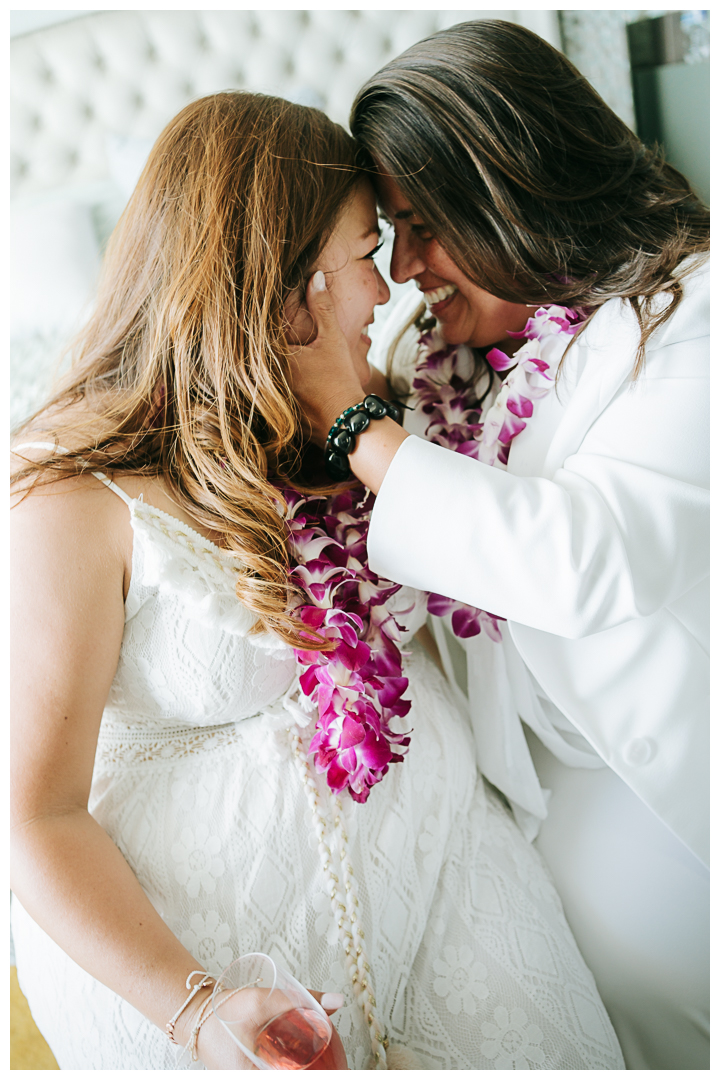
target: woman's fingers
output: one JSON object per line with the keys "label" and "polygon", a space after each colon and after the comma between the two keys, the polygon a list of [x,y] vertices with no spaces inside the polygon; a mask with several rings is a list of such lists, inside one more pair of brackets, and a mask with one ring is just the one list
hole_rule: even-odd
{"label": "woman's fingers", "polygon": [[317,345],[326,335],[328,331],[332,334],[335,330],[339,331],[334,304],[328,291],[324,273],[319,270],[311,277],[306,290],[306,302],[309,310],[315,319],[317,327],[317,333],[313,344]]}
{"label": "woman's fingers", "polygon": [[316,335],[307,348],[321,352],[331,349],[335,350],[334,360],[338,366],[345,366],[352,370],[352,361],[349,348],[338,321],[334,303],[323,272],[318,270],[311,278],[306,289],[306,304],[316,326]]}
{"label": "woman's fingers", "polygon": [[337,416],[347,407],[363,399],[364,395],[362,385],[354,367],[350,350],[337,318],[333,302],[322,271],[317,271],[308,284],[306,295],[307,307],[316,328],[314,339],[309,343],[294,350],[291,360],[291,381],[293,391],[303,410],[314,441],[324,446],[327,433]]}
{"label": "woman's fingers", "polygon": [[309,990],[308,992],[315,998],[328,1015],[331,1015],[345,1004],[345,998],[342,993],[328,992],[324,993],[319,991]]}

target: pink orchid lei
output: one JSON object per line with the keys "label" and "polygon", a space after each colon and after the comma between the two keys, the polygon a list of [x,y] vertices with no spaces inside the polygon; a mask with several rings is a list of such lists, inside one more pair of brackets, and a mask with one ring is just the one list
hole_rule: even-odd
{"label": "pink orchid lei", "polygon": [[[508,332],[509,337],[528,340],[511,358],[496,347],[487,352],[488,363],[497,372],[515,368],[506,378],[486,416],[482,420],[474,371],[469,379],[464,379],[458,371],[460,350],[467,347],[446,344],[437,326],[425,331],[419,339],[420,350],[412,386],[418,399],[420,410],[428,419],[424,434],[430,441],[485,463],[506,468],[511,441],[526,427],[526,422],[532,415],[535,401],[545,396],[553,386],[561,356],[584,320],[576,310],[557,305],[538,308],[520,332]],[[500,617],[437,594],[429,594],[428,613],[440,616],[450,614],[453,631],[460,639],[475,636],[484,628],[491,640],[501,641]]]}
{"label": "pink orchid lei", "polygon": [[[390,721],[406,716],[412,704],[403,696],[409,683],[402,673],[402,655],[397,643],[404,628],[386,604],[401,586],[376,576],[367,566],[367,537],[374,497],[367,489],[349,489],[329,499],[307,497],[288,487],[282,491],[288,507],[286,519],[292,565],[289,580],[300,596],[293,613],[308,629],[308,634],[326,639],[328,651],[295,649],[301,691],[317,710],[316,730],[308,748],[334,794],[346,789],[356,802],[366,802],[371,788],[384,777],[391,763],[402,761],[410,741],[409,733],[395,734]],[[458,371],[460,347],[445,344],[437,327],[422,333],[413,386],[422,412],[428,417],[424,436],[433,442],[486,463],[505,468],[511,443],[532,415],[534,402],[551,391],[563,352],[582,323],[582,315],[571,309],[554,305],[538,309],[522,331],[509,336],[528,339],[512,358],[495,348],[486,355],[495,372],[513,368],[483,420],[474,377],[465,380]],[[450,614],[453,631],[460,638],[473,637],[484,630],[492,640],[501,641],[500,617],[437,594],[428,595],[428,612],[439,616]]]}
{"label": "pink orchid lei", "polygon": [[391,763],[400,761],[410,741],[409,734],[395,734],[389,721],[406,716],[412,704],[403,697],[409,683],[402,673],[402,658],[397,642],[404,628],[385,605],[401,586],[378,577],[367,566],[367,536],[374,497],[367,489],[349,489],[329,499],[304,497],[290,488],[282,491],[288,506],[289,548],[294,565],[289,580],[304,595],[293,611],[311,633],[323,637],[332,651],[294,650],[301,672],[299,680],[301,690],[317,709],[316,730],[309,747],[318,771],[325,774],[329,788],[335,793],[347,788],[354,801],[365,802],[372,786],[382,779]]}

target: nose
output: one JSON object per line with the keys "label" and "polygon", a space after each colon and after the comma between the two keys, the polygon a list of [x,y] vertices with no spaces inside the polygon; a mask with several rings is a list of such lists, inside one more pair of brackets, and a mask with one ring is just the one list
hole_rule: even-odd
{"label": "nose", "polygon": [[390,300],[390,290],[384,278],[376,266],[375,268],[377,278],[378,294],[377,305],[384,305]]}
{"label": "nose", "polygon": [[403,233],[396,232],[394,240],[390,268],[391,277],[396,283],[401,284],[417,277],[424,272],[426,266],[421,257],[413,237]]}

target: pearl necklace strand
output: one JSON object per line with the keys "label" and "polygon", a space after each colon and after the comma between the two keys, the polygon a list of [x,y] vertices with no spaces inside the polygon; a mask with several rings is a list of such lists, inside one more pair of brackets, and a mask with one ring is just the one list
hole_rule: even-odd
{"label": "pearl necklace strand", "polygon": [[[340,932],[346,958],[345,963],[351,982],[354,996],[363,1013],[370,1032],[371,1046],[376,1070],[387,1069],[386,1053],[388,1046],[388,1039],[377,1017],[377,1005],[372,986],[369,964],[364,950],[364,934],[359,920],[360,907],[354,885],[354,873],[348,852],[348,835],[342,805],[337,795],[333,796],[335,817],[331,830],[323,814],[321,797],[297,729],[288,727],[287,732],[295,760],[310,808],[333,914]],[[338,891],[340,881],[333,869],[331,849],[328,842],[334,835],[343,879],[342,886],[346,903],[342,904]]]}

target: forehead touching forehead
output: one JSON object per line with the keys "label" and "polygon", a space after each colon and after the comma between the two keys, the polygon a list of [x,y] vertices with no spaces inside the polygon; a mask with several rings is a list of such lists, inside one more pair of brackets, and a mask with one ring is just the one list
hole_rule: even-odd
{"label": "forehead touching forehead", "polygon": [[378,199],[381,207],[381,217],[391,225],[396,221],[400,221],[418,216],[409,201],[392,178],[386,174],[381,174],[376,182]]}
{"label": "forehead touching forehead", "polygon": [[319,267],[325,271],[336,272],[346,265],[364,256],[376,245],[379,234],[375,193],[369,181],[364,178],[358,182],[341,211],[332,233],[323,249],[318,261]]}
{"label": "forehead touching forehead", "polygon": [[338,220],[336,232],[341,233],[349,240],[356,241],[361,241],[378,234],[378,226],[376,196],[371,184],[366,178],[362,178],[355,187]]}

